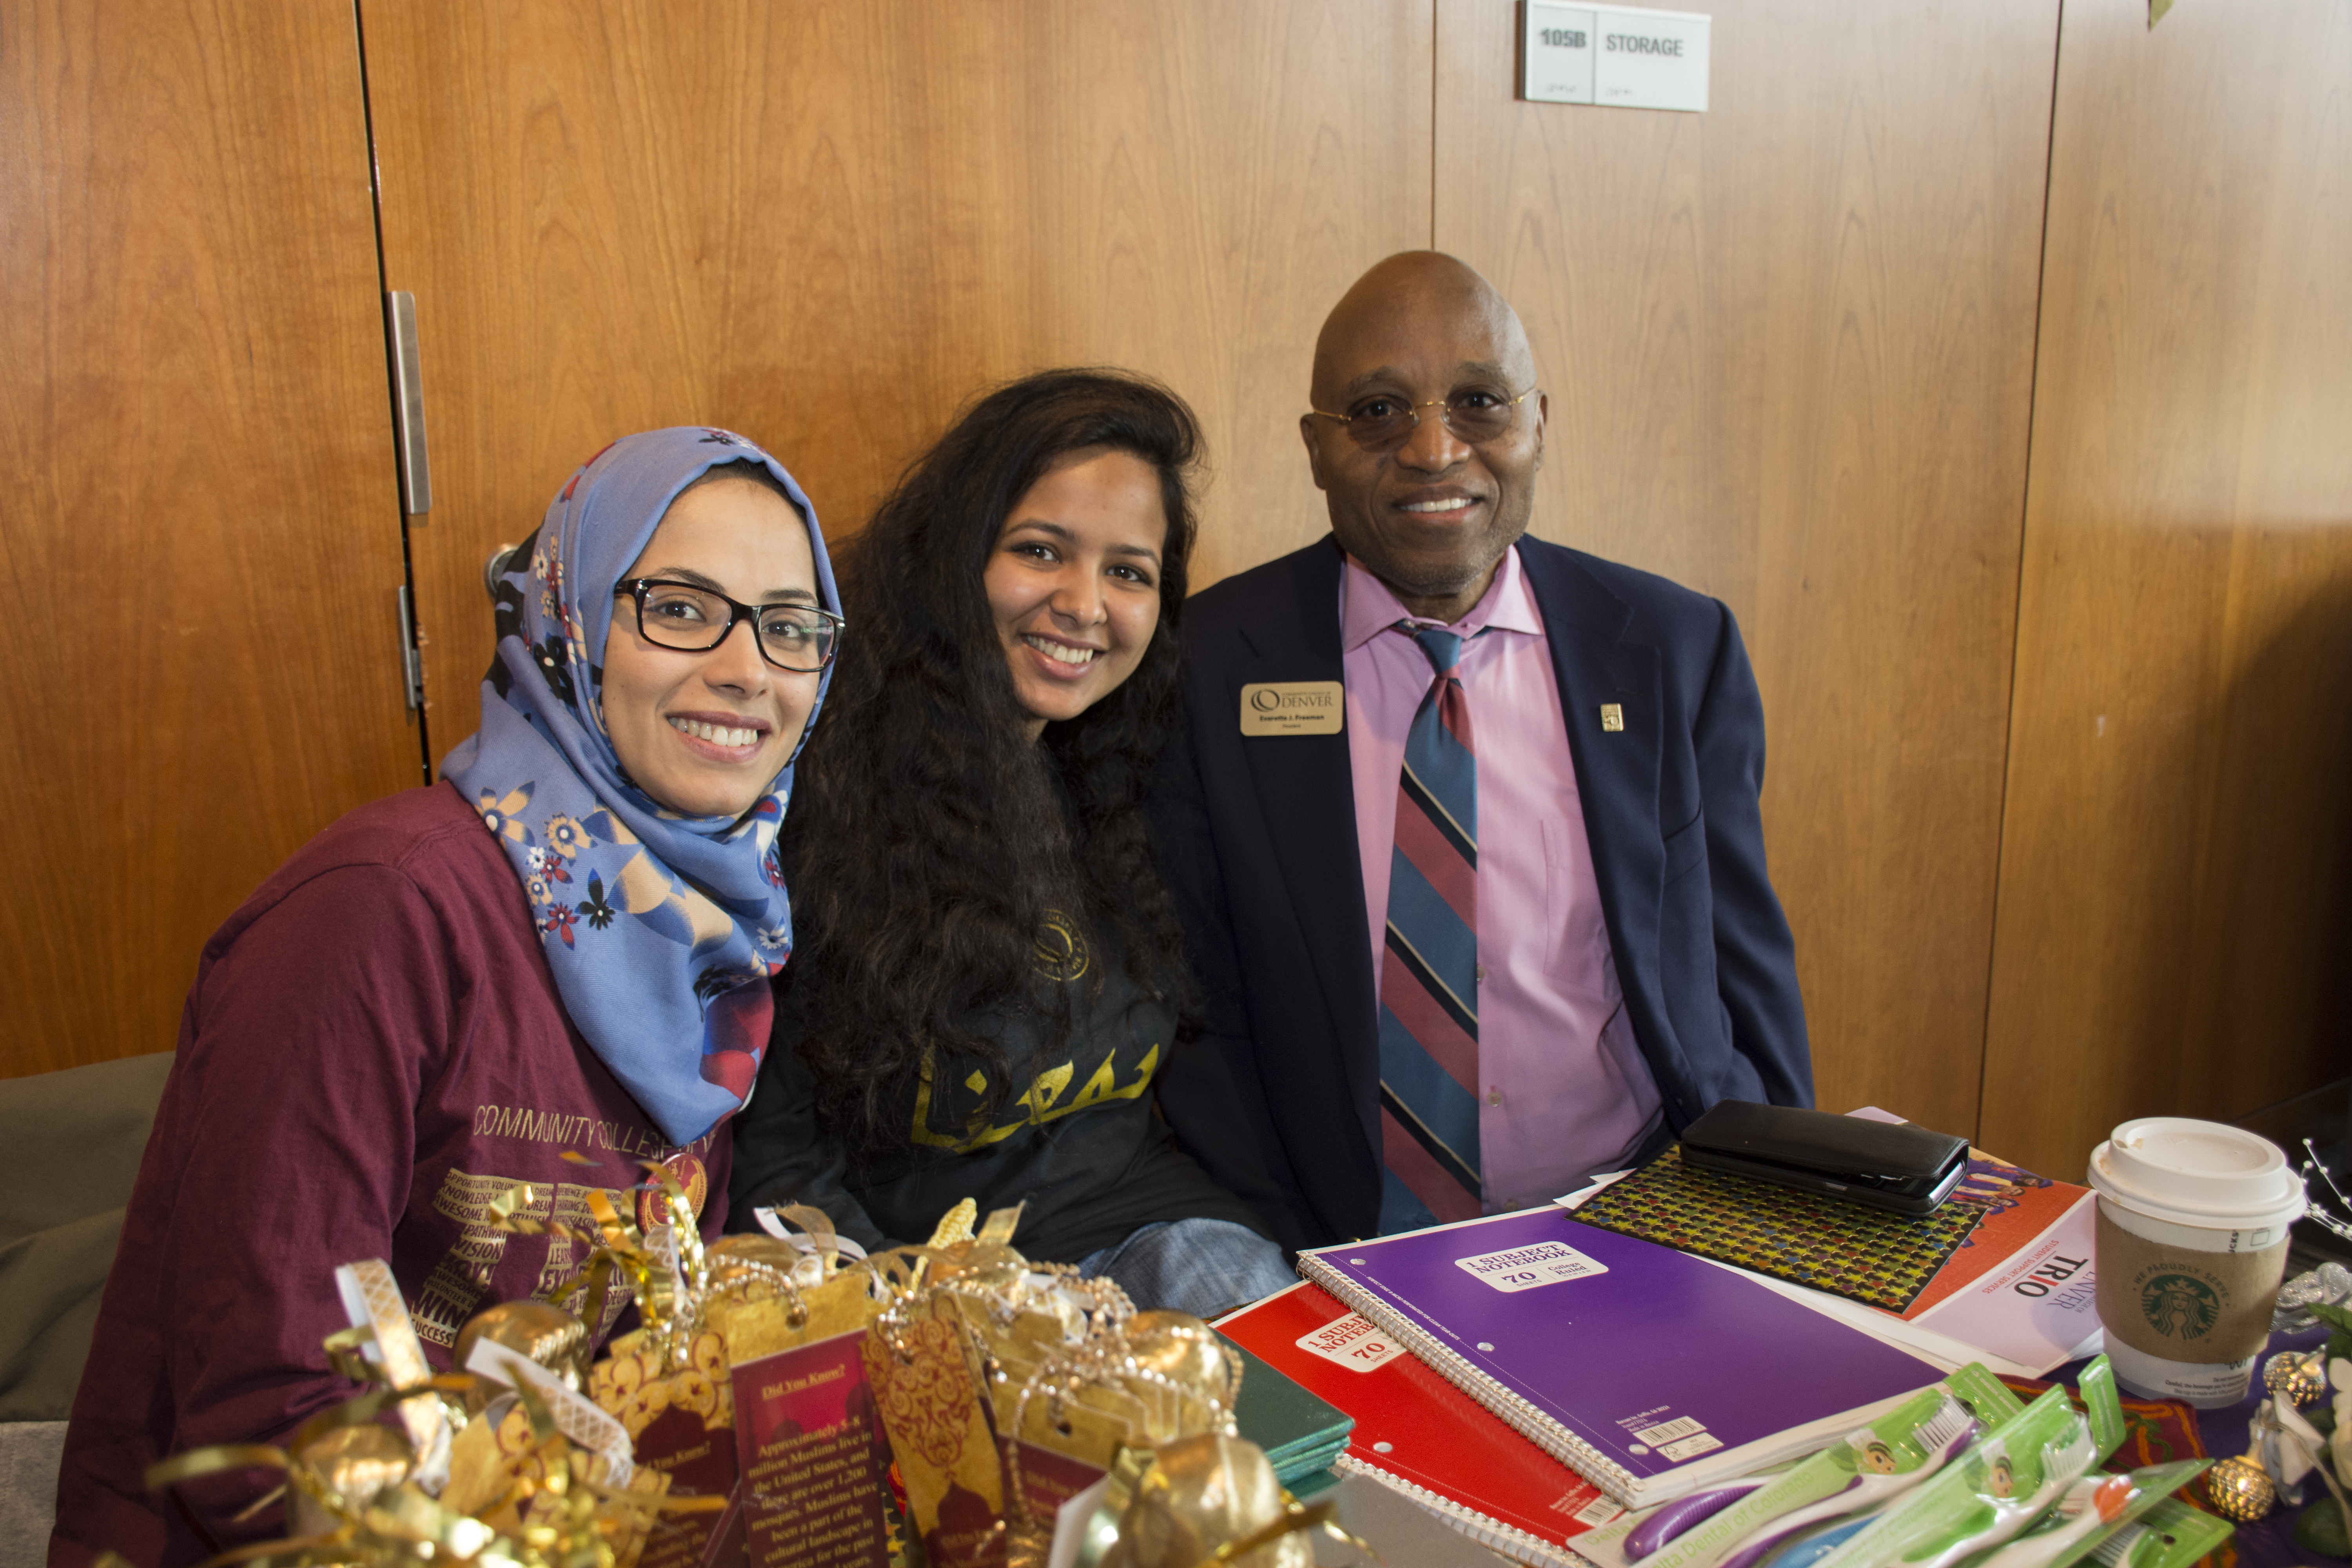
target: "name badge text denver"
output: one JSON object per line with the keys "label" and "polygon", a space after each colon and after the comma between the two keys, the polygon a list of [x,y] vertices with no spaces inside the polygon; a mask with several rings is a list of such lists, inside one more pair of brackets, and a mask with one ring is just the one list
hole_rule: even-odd
{"label": "name badge text denver", "polygon": [[1240,696],[1240,732],[1245,736],[1266,736],[1339,733],[1344,721],[1344,686],[1339,681],[1256,683],[1243,686]]}

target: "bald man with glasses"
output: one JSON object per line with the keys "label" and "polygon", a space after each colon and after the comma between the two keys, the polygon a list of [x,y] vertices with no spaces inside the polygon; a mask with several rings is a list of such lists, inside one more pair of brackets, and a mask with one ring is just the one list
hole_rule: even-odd
{"label": "bald man with glasses", "polygon": [[1154,842],[1204,987],[1203,1013],[1160,1075],[1160,1104],[1187,1149],[1296,1249],[1536,1205],[1654,1153],[1718,1100],[1811,1103],[1810,1059],[1790,931],[1767,876],[1759,801],[1764,754],[1761,700],[1727,608],[1655,576],[1526,537],[1548,406],[1518,317],[1482,277],[1453,258],[1423,251],[1380,262],[1339,300],[1318,337],[1302,437],[1333,531],[1313,546],[1216,584],[1187,605],[1186,721],[1154,784]]}

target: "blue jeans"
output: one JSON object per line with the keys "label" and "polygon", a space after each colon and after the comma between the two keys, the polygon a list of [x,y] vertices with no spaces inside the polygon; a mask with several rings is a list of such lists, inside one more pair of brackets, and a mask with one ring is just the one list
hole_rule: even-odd
{"label": "blue jeans", "polygon": [[1281,1247],[1239,1224],[1206,1217],[1146,1225],[1115,1244],[1079,1258],[1077,1268],[1084,1278],[1108,1276],[1127,1292],[1139,1310],[1173,1310],[1209,1319],[1297,1283],[1297,1276],[1285,1262]]}

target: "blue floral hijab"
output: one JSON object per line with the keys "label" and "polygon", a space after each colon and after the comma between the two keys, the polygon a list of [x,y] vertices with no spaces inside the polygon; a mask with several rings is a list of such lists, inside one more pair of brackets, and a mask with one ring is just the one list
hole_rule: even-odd
{"label": "blue floral hijab", "polygon": [[[561,998],[572,1024],[674,1145],[692,1143],[747,1101],[769,1037],[772,1002],[769,982],[791,954],[790,907],[775,848],[799,750],[741,818],[677,816],[627,778],[614,751],[603,712],[601,659],[615,609],[614,585],[645,549],[675,498],[712,466],[756,461],[780,482],[806,522],[823,608],[839,612],[839,597],[813,507],[787,470],[752,442],[722,430],[685,426],[624,437],[590,459],[556,495],[535,535],[513,553],[496,585],[498,643],[483,688],[481,729],[449,752],[441,771],[473,803],[522,881]],[[803,744],[832,677],[826,668],[803,732]]]}

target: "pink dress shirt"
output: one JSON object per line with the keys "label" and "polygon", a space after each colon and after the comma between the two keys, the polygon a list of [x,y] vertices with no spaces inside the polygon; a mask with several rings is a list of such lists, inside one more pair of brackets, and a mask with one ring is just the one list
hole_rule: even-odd
{"label": "pink dress shirt", "polygon": [[[1472,717],[1477,766],[1480,1144],[1486,1213],[1538,1204],[1572,1190],[1587,1173],[1620,1168],[1639,1146],[1661,1105],[1655,1083],[1631,1035],[1606,931],[1568,736],[1541,615],[1513,550],[1506,554],[1486,594],[1451,630],[1465,637],[1460,670]],[[1428,660],[1412,638],[1391,629],[1412,617],[1388,588],[1350,557],[1342,580],[1340,605],[1346,718],[1375,988],[1380,984],[1399,779],[1410,721],[1434,679]]]}

